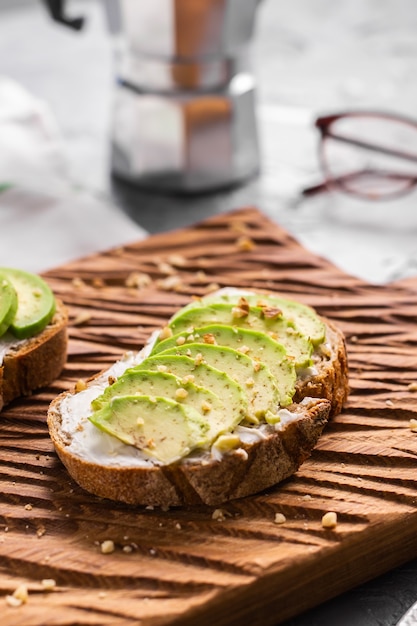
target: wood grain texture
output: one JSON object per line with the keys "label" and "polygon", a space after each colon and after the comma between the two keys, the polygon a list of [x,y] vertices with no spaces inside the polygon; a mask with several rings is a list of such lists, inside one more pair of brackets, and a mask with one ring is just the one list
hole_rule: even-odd
{"label": "wood grain texture", "polygon": [[[306,250],[254,208],[214,217],[192,228],[153,236],[142,242],[76,261],[45,274],[45,278],[70,309],[70,337],[68,363],[61,377],[49,388],[3,410],[0,420],[0,596],[2,624],[47,625],[193,625],[276,624],[389,569],[417,556],[417,434],[410,429],[410,419],[417,419],[417,394],[409,384],[417,383],[416,332],[417,296],[414,283],[376,288],[346,274]],[[345,330],[349,354],[351,394],[343,412],[329,424],[314,453],[295,476],[268,492],[223,505],[224,520],[213,519],[213,508],[156,510],[125,506],[88,495],[72,481],[56,457],[46,427],[46,407],[58,393],[107,366],[127,350],[138,350],[154,329],[194,295],[202,295],[216,285],[272,289],[311,304]],[[9,607],[4,598],[23,582],[30,592],[27,603],[18,608]],[[323,529],[320,519],[328,511],[336,511],[339,522],[334,530]],[[113,540],[115,552],[102,555],[100,542]],[[55,578],[56,590],[45,592],[41,580]],[[274,524],[275,513],[284,513],[287,522]]]}

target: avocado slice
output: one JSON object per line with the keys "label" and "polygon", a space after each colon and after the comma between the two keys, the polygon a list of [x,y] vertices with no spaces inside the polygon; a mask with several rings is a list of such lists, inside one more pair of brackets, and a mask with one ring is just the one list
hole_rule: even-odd
{"label": "avocado slice", "polygon": [[14,318],[17,310],[18,302],[17,293],[13,286],[4,274],[0,274],[0,337],[6,332]]}
{"label": "avocado slice", "polygon": [[275,412],[279,404],[279,392],[273,376],[268,368],[262,363],[254,360],[242,353],[229,347],[198,343],[191,343],[183,346],[178,346],[165,351],[159,355],[184,355],[192,358],[197,361],[202,360],[219,370],[224,371],[229,377],[233,379],[244,389],[248,399],[248,420],[256,424],[268,411]]}
{"label": "avocado slice", "polygon": [[319,316],[313,308],[302,303],[270,294],[238,293],[228,292],[205,296],[198,302],[194,302],[186,306],[194,309],[197,305],[204,306],[213,302],[237,304],[242,297],[252,306],[258,306],[265,303],[268,306],[277,307],[282,310],[283,317],[293,322],[296,328],[303,334],[310,339],[314,346],[319,345],[325,341],[326,335],[326,330],[325,325]]}
{"label": "avocado slice", "polygon": [[165,372],[142,370],[133,371],[130,369],[105,390],[103,394],[92,401],[92,408],[96,411],[102,408],[115,397],[125,396],[142,395],[166,397],[192,407],[204,416],[208,422],[210,429],[206,436],[209,443],[217,436],[237,424],[242,417],[237,411],[232,420],[230,420],[223,402],[215,393],[188,380],[183,380],[172,374]]}
{"label": "avocado slice", "polygon": [[206,444],[209,427],[206,419],[194,408],[164,397],[154,397],[143,395],[115,397],[102,408],[89,418],[94,425],[105,432],[117,438],[124,443],[135,447],[161,462],[167,464],[175,462],[188,454],[194,449]]}
{"label": "avocado slice", "polygon": [[236,304],[227,303],[216,303],[208,305],[186,309],[171,319],[168,325],[174,334],[188,331],[191,335],[195,328],[211,324],[219,324],[259,331],[268,334],[285,348],[287,355],[294,358],[294,363],[297,368],[304,368],[312,365],[312,358],[313,346],[311,341],[299,331],[294,328],[294,323],[287,320],[280,315],[270,318],[265,316],[262,307],[251,306],[248,314],[240,317],[235,315]]}
{"label": "avocado slice", "polygon": [[264,363],[269,369],[275,379],[279,392],[281,406],[286,406],[291,403],[295,390],[296,375],[294,361],[287,356],[285,348],[264,332],[217,324],[194,329],[192,335],[186,332],[180,333],[162,341],[155,346],[156,353],[193,342],[213,343],[217,345],[230,347],[242,352],[251,358]]}
{"label": "avocado slice", "polygon": [[5,276],[17,293],[17,299],[18,301],[16,313],[9,327],[10,332],[19,339],[26,339],[40,332],[45,328],[52,318],[55,311],[56,304],[54,295],[48,284],[39,276],[19,269],[7,268],[0,268],[0,274]]}
{"label": "avocado slice", "polygon": [[[223,410],[218,427],[220,432],[232,430],[237,425],[248,415],[248,403],[247,398],[241,386],[224,372],[204,363],[196,364],[195,360],[187,356],[167,355],[155,355],[147,358],[139,364],[127,370],[123,376],[142,370],[172,373],[184,383],[188,380],[192,380],[198,386],[210,391],[221,399],[227,410]],[[217,413],[209,414],[208,419],[216,425]]]}

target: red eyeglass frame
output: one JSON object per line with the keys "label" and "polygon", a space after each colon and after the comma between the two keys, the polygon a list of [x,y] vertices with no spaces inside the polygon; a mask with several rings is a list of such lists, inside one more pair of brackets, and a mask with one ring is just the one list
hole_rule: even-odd
{"label": "red eyeglass frame", "polygon": [[[408,194],[417,184],[417,176],[406,175],[387,171],[366,169],[335,178],[329,166],[325,151],[325,141],[329,138],[373,151],[417,162],[417,156],[405,152],[386,148],[353,138],[341,136],[331,132],[331,125],[342,118],[363,117],[378,118],[383,120],[399,122],[411,126],[417,133],[417,121],[402,115],[384,112],[364,111],[350,111],[318,117],[314,123],[320,134],[319,151],[320,164],[326,180],[322,183],[303,189],[302,196],[309,196],[324,191],[337,189],[354,196],[369,200],[390,200]],[[395,180],[403,180],[406,184],[402,189],[394,192],[384,193],[380,195],[360,192],[351,188],[347,183],[363,174],[372,174]]]}

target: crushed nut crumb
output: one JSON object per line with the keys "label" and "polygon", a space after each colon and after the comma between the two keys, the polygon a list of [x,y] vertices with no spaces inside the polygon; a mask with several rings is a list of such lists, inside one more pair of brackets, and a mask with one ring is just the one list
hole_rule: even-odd
{"label": "crushed nut crumb", "polygon": [[331,529],[336,527],[337,525],[337,514],[334,512],[328,512],[323,515],[321,522],[323,528],[326,528]]}
{"label": "crushed nut crumb", "polygon": [[171,275],[163,279],[156,281],[157,286],[161,289],[167,291],[179,291],[183,288],[183,284],[180,275]]}
{"label": "crushed nut crumb", "polygon": [[81,311],[72,321],[72,325],[75,326],[80,326],[86,324],[91,321],[91,313],[86,311]]}
{"label": "crushed nut crumb", "polygon": [[242,236],[238,238],[236,242],[236,246],[239,250],[244,251],[251,251],[255,249],[256,245],[254,241],[250,237],[246,236]]}
{"label": "crushed nut crumb", "polygon": [[187,259],[183,256],[178,254],[171,254],[173,255],[169,255],[167,259],[168,263],[172,265],[173,266],[181,267],[185,267],[187,263]]}
{"label": "crushed nut crumb", "polygon": [[44,590],[47,591],[51,591],[55,589],[56,587],[56,581],[53,579],[43,579],[41,582],[41,584]]}
{"label": "crushed nut crumb", "polygon": [[411,418],[409,424],[410,430],[413,432],[417,432],[417,419],[413,418]]}
{"label": "crushed nut crumb", "polygon": [[79,379],[75,384],[75,392],[78,393],[86,389],[87,389],[87,384],[85,380]]}
{"label": "crushed nut crumb", "polygon": [[73,278],[72,283],[73,287],[77,289],[81,289],[85,287],[86,287],[86,285],[85,281],[78,277],[74,277],[76,278]]}
{"label": "crushed nut crumb", "polygon": [[183,388],[180,388],[176,390],[175,394],[175,398],[180,400],[184,399],[188,396],[188,392],[187,390]]}
{"label": "crushed nut crumb", "polygon": [[137,272],[133,272],[126,278],[125,283],[126,287],[130,288],[134,288],[141,289],[148,286],[153,282],[149,274]]}
{"label": "crushed nut crumb", "polygon": [[408,388],[409,391],[417,391],[417,382],[413,382],[409,384],[407,388]]}
{"label": "crushed nut crumb", "polygon": [[203,335],[203,342],[206,344],[212,345],[216,345],[216,339],[213,333],[207,333]]}
{"label": "crushed nut crumb", "polygon": [[204,400],[201,405],[201,410],[205,413],[210,412],[212,408],[212,406],[209,401]]}
{"label": "crushed nut crumb", "polygon": [[276,513],[274,519],[274,523],[277,524],[282,524],[286,522],[286,516],[281,513]]}
{"label": "crushed nut crumb", "polygon": [[200,353],[198,353],[195,358],[194,361],[195,365],[197,366],[201,364],[204,360],[203,355]]}
{"label": "crushed nut crumb", "polygon": [[186,342],[186,338],[183,336],[181,336],[176,339],[176,345],[181,346],[185,344]]}
{"label": "crushed nut crumb", "polygon": [[165,326],[160,332],[158,338],[162,340],[172,337],[173,333],[171,329],[169,326]]}
{"label": "crushed nut crumb", "polygon": [[31,511],[33,508],[31,504],[26,504],[24,508],[26,509],[24,510]]}
{"label": "crushed nut crumb", "polygon": [[12,595],[6,596],[6,603],[11,607],[18,607],[24,604],[28,601],[28,590],[26,584],[20,584],[15,590]]}
{"label": "crushed nut crumb", "polygon": [[113,553],[115,549],[115,545],[113,541],[111,540],[106,540],[101,543],[100,547],[103,554],[108,554]]}
{"label": "crushed nut crumb", "polygon": [[212,519],[216,521],[221,521],[219,522],[225,521],[227,517],[230,517],[230,513],[222,509],[215,509],[212,514]]}
{"label": "crushed nut crumb", "polygon": [[394,405],[393,401],[389,399],[388,398],[385,402],[386,405],[390,407],[393,407]]}

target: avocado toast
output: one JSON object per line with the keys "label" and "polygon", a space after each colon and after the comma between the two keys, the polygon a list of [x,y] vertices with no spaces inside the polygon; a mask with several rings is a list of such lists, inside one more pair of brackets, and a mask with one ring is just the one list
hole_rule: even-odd
{"label": "avocado toast", "polygon": [[64,392],[52,402],[48,414],[49,431],[58,454],[71,475],[82,487],[96,495],[133,504],[165,506],[204,504],[214,505],[261,491],[292,475],[310,454],[330,416],[339,412],[348,393],[346,352],[342,333],[309,307],[274,295],[222,290],[187,306],[176,313],[139,353],[126,355],[109,369],[89,381],[84,390]]}
{"label": "avocado toast", "polygon": [[62,302],[56,298],[46,281],[39,276],[20,269],[2,267],[0,271],[0,410],[18,397],[30,395],[34,390],[49,384],[58,377],[65,364],[67,355],[67,330],[68,316],[66,308]]}

